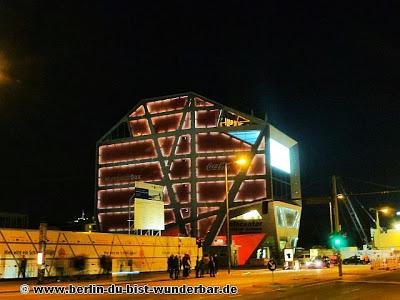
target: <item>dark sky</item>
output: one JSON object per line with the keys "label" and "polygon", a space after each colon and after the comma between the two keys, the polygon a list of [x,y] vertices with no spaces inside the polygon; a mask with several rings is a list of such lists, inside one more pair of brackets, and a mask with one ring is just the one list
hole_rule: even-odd
{"label": "dark sky", "polygon": [[[306,197],[329,193],[329,175],[334,174],[399,186],[400,174],[399,147],[400,47],[398,13],[390,3],[319,1],[306,7],[302,2],[288,4],[277,1],[230,1],[225,3],[180,1],[167,1],[136,4],[131,1],[125,3],[118,1],[0,1],[0,106],[1,168],[0,211],[28,212],[34,221],[42,217],[53,224],[77,217],[82,209],[91,212],[93,208],[95,143],[104,133],[141,99],[191,90],[248,113],[252,107],[260,118],[267,112],[270,122],[298,141],[300,145],[303,193]],[[325,208],[306,208],[303,220],[302,231],[317,219],[327,228]]]}

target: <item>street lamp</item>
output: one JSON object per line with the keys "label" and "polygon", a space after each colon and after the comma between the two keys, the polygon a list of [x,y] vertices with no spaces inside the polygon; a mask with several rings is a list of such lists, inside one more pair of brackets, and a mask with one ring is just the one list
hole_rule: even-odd
{"label": "street lamp", "polygon": [[[332,201],[329,202],[329,207],[330,221],[331,235],[334,231],[333,220]],[[337,194],[336,197],[336,199],[340,200],[344,200],[346,199],[345,195],[341,194]],[[335,200],[334,205],[336,205],[336,201]],[[336,227],[335,230],[336,232]],[[340,225],[339,226],[340,228]]]}
{"label": "street lamp", "polygon": [[380,230],[379,213],[380,212],[384,213],[382,214],[386,214],[391,210],[387,207],[383,207],[385,208],[379,208],[381,209],[376,208],[372,208],[368,209],[371,211],[375,211],[376,215],[376,219],[375,221],[376,225],[376,229],[379,230]]}
{"label": "street lamp", "polygon": [[225,161],[225,178],[226,198],[226,241],[228,256],[228,274],[230,274],[231,264],[231,247],[230,234],[229,213],[229,196],[228,175],[228,165],[235,163],[241,166],[247,165],[248,161],[249,160],[244,157],[242,157],[232,162],[229,162]]}
{"label": "street lamp", "polygon": [[346,199],[345,198],[345,195],[341,194],[337,194],[337,199],[342,200]]}
{"label": "street lamp", "polygon": [[374,241],[374,247],[378,247],[377,246],[381,231],[379,219],[379,212],[383,212],[381,213],[386,214],[391,210],[389,208],[385,207],[383,208],[369,208],[370,211],[375,211],[376,215],[376,221],[375,219],[376,227],[376,228],[373,239]]}

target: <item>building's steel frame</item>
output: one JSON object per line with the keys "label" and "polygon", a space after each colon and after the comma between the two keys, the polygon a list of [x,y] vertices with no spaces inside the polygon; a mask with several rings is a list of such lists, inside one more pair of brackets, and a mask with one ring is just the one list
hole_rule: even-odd
{"label": "building's steel frame", "polygon": [[[193,92],[189,92],[159,97],[143,99],[119,121],[101,138],[96,142],[95,186],[94,214],[97,218],[97,211],[98,191],[102,189],[98,187],[99,155],[99,146],[132,141],[153,140],[158,158],[153,158],[133,161],[137,163],[148,162],[159,162],[163,176],[161,182],[156,183],[166,186],[171,203],[165,206],[166,209],[173,209],[175,216],[176,223],[166,225],[166,229],[178,225],[181,235],[186,233],[185,223],[191,223],[191,236],[198,236],[197,220],[216,215],[216,219],[205,239],[204,243],[207,247],[212,243],[225,221],[226,215],[225,202],[215,202],[199,203],[195,201],[197,194],[197,182],[224,180],[220,176],[196,179],[196,157],[210,157],[210,153],[196,153],[195,135],[199,133],[252,130],[259,130],[260,134],[248,153],[251,159],[257,154],[265,154],[266,175],[246,175],[249,165],[242,168],[239,174],[230,178],[234,182],[229,192],[229,206],[232,210],[231,217],[235,217],[241,206],[246,206],[250,204],[234,202],[240,186],[245,179],[265,179],[267,188],[265,201],[272,198],[272,186],[269,147],[270,126],[266,121],[225,106],[215,101]],[[214,110],[216,109],[231,112],[250,120],[250,124],[243,126],[229,127],[195,128],[195,114],[197,110]],[[129,126],[129,121],[146,118],[150,127],[151,134],[133,137],[130,131],[130,137],[111,139],[107,138],[120,126],[125,123]],[[179,110],[163,112],[150,115],[148,108],[145,104],[153,101],[170,99],[177,97],[188,97],[185,107]],[[175,132],[156,133],[150,117],[161,116],[180,112],[182,116],[178,128]],[[191,159],[190,177],[186,179],[171,180],[168,175],[170,165],[176,159]],[[191,183],[191,200],[188,204],[179,203],[173,190],[172,183],[187,183]],[[175,136],[167,166],[162,154],[158,138],[168,136]],[[190,135],[191,154],[175,155],[175,149],[181,135]],[[197,207],[219,206],[218,210],[197,215]],[[191,208],[190,220],[182,219],[180,208]],[[137,117],[129,117],[132,113],[142,105],[146,115]],[[199,98],[215,105],[195,107],[195,98]],[[190,114],[191,129],[182,129],[187,114]],[[131,163],[125,161],[106,164],[102,164],[101,167],[125,165]],[[211,154],[215,156],[229,156],[238,152],[232,151]],[[106,187],[125,188],[134,186],[130,184],[123,184],[115,186]],[[265,138],[265,150],[258,150],[263,138]],[[257,199],[254,203],[261,201]]]}

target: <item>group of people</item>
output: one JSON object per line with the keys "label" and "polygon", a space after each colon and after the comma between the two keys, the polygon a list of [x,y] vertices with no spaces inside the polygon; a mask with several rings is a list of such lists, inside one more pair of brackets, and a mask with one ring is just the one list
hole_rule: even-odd
{"label": "group of people", "polygon": [[186,254],[181,258],[176,255],[171,254],[167,262],[170,279],[177,279],[179,278],[181,269],[183,268],[183,272],[182,275],[184,278],[189,276],[191,266],[190,263],[190,255]]}
{"label": "group of people", "polygon": [[[183,270],[182,274],[183,278],[188,277],[191,270],[191,265],[190,256],[187,254],[184,255],[182,259],[176,255],[171,254],[168,258],[167,262],[170,279],[178,279],[180,275],[180,271]],[[204,277],[204,273],[209,273],[210,277],[214,277],[218,271],[218,259],[217,254],[208,256],[203,256],[200,260],[198,256],[197,257],[195,266],[196,278]]]}

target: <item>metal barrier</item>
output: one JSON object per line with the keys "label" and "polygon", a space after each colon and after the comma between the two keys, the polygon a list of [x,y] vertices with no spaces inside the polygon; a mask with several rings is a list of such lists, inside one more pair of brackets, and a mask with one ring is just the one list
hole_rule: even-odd
{"label": "metal barrier", "polygon": [[395,270],[399,268],[400,266],[400,257],[395,257],[393,258],[379,259],[375,259],[371,261],[371,270]]}
{"label": "metal barrier", "polygon": [[398,268],[398,262],[397,258],[389,258],[387,259],[386,260],[386,270],[394,270]]}
{"label": "metal barrier", "polygon": [[375,259],[371,261],[371,270],[380,270],[385,268],[384,265],[384,263],[382,259]]}

